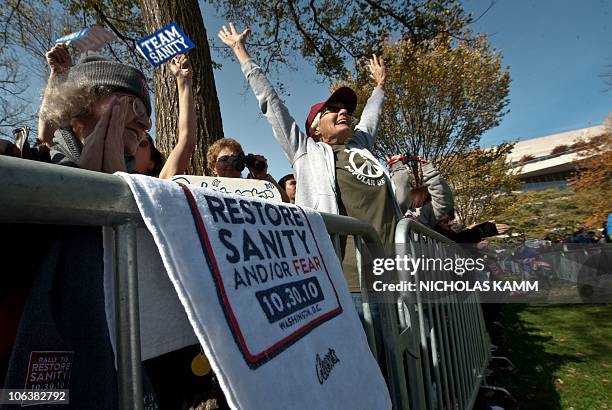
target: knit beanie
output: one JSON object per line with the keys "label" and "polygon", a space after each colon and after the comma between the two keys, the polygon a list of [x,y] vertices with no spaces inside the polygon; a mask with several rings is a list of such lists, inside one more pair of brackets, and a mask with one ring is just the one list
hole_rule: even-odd
{"label": "knit beanie", "polygon": [[98,54],[90,53],[85,56],[75,65],[69,70],[67,81],[71,81],[80,86],[104,86],[118,89],[134,95],[142,99],[145,104],[147,110],[147,114],[151,116],[151,106],[146,79],[143,73],[139,70],[133,67],[110,60]]}

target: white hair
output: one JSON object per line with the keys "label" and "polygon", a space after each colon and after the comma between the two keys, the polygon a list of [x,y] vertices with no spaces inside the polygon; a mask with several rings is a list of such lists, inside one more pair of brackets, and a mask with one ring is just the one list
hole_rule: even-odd
{"label": "white hair", "polygon": [[318,128],[321,117],[321,112],[319,112],[314,118],[312,121],[311,126],[310,126],[313,132]]}

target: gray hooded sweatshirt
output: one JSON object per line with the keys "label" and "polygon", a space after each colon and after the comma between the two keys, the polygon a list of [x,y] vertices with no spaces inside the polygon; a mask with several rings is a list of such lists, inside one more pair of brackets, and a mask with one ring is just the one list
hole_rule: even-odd
{"label": "gray hooded sweatshirt", "polygon": [[406,165],[401,162],[397,162],[391,166],[391,176],[393,180],[397,199],[402,212],[414,217],[418,222],[431,228],[435,227],[437,223],[443,215],[450,212],[454,207],[454,200],[451,188],[435,167],[430,163],[424,164],[422,168],[424,184],[427,188],[432,200],[421,207],[414,210],[408,209],[410,201],[410,194],[411,187]]}
{"label": "gray hooded sweatshirt", "polygon": [[[333,150],[328,144],[307,137],[300,129],[294,118],[290,114],[262,70],[253,60],[250,59],[240,66],[259,103],[260,109],[272,126],[275,138],[279,142],[295,172],[297,185],[296,204],[310,207],[321,212],[338,214],[339,210],[337,200],[335,166]],[[380,88],[376,88],[368,100],[361,117],[359,124],[355,128],[353,136],[346,144],[347,148],[354,150],[373,161],[378,161],[370,151],[373,147],[381,113],[384,96],[384,91]],[[390,194],[396,203],[391,178],[385,173]],[[396,204],[398,219],[401,213]]]}

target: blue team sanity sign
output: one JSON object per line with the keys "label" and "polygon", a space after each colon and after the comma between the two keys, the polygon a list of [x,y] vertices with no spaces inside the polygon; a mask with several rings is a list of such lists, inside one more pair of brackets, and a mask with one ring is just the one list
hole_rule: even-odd
{"label": "blue team sanity sign", "polygon": [[171,24],[161,29],[141,40],[137,42],[138,49],[151,64],[156,67],[177,55],[182,54],[196,47],[175,23]]}

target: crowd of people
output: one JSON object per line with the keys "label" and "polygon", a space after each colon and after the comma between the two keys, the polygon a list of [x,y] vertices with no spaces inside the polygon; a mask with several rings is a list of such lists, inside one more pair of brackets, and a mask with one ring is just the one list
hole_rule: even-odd
{"label": "crowd of people", "polygon": [[[411,218],[458,243],[480,244],[485,238],[505,233],[508,225],[488,222],[465,228],[455,221],[453,191],[432,163],[420,157],[403,153],[386,158],[386,168],[373,153],[384,101],[386,74],[384,60],[374,54],[368,62],[374,88],[358,121],[353,122],[353,115],[358,103],[356,93],[348,87],[339,88],[323,101],[313,104],[308,110],[304,127],[292,116],[261,68],[248,53],[246,42],[251,30],[240,31],[231,23],[219,30],[218,37],[234,54],[261,109],[271,126],[274,137],[284,151],[294,171],[276,181],[268,172],[268,162],[264,155],[245,153],[239,141],[232,138],[218,139],[206,152],[208,175],[229,178],[241,178],[244,170],[248,169],[248,178],[268,181],[278,188],[284,201],[313,208],[319,211],[353,217],[371,223],[384,244],[395,244],[395,228],[402,218]],[[167,157],[156,148],[154,138],[150,135],[152,107],[146,79],[143,73],[137,69],[92,53],[86,54],[74,65],[66,44],[57,44],[45,55],[51,72],[41,102],[38,136],[40,150],[49,152],[41,157],[52,163],[106,173],[121,171],[166,179],[186,172],[196,146],[196,109],[192,88],[192,69],[189,56],[177,55],[168,64],[175,79],[178,93],[178,120],[177,143]],[[177,361],[175,356],[159,360],[157,370],[152,365],[151,374],[164,373]],[[420,167],[424,185],[412,186],[409,174],[414,167]],[[25,156],[19,147],[5,143],[0,147],[5,155]],[[353,278],[356,309],[360,310],[359,281]],[[347,243],[342,242],[344,258],[351,258]],[[189,351],[178,361],[191,360],[193,351]]]}
{"label": "crowd of people", "polygon": [[563,237],[562,242],[566,243],[583,244],[609,243],[612,242],[608,234],[606,223],[603,223],[602,229],[600,233],[591,230],[587,231],[585,228],[580,228],[574,232],[571,236],[567,235]]}
{"label": "crowd of people", "polygon": [[[232,50],[264,114],[270,123],[274,136],[283,149],[294,171],[277,181],[268,173],[268,161],[263,155],[245,154],[239,141],[232,138],[221,138],[207,149],[207,171],[209,175],[230,178],[240,178],[244,169],[248,169],[247,178],[269,181],[278,189],[284,201],[311,207],[319,211],[351,216],[372,223],[384,243],[393,243],[396,224],[402,217],[409,217],[460,242],[468,236],[464,233],[459,236],[447,227],[454,220],[452,191],[432,164],[420,157],[400,154],[387,159],[388,171],[372,153],[381,116],[386,75],[384,61],[375,55],[370,59],[369,68],[375,87],[365,106],[359,122],[353,127],[352,117],[357,104],[357,95],[348,87],[340,87],[326,99],[310,106],[303,131],[290,114],[262,70],[247,52],[246,43],[250,29],[239,32],[231,22],[229,27],[224,26],[218,35],[222,42]],[[166,158],[155,146],[154,138],[150,135],[152,106],[145,76],[137,69],[94,53],[87,53],[74,65],[67,44],[56,44],[45,54],[50,73],[40,107],[38,140],[41,151],[48,150],[48,162],[106,173],[121,171],[148,175],[166,179],[185,172],[196,146],[196,111],[192,88],[192,69],[188,55],[177,55],[168,64],[177,84],[179,113],[176,145]],[[409,170],[416,164],[422,165],[423,185],[415,188],[410,185]],[[7,144],[0,147],[4,155],[23,156],[19,148]]]}

